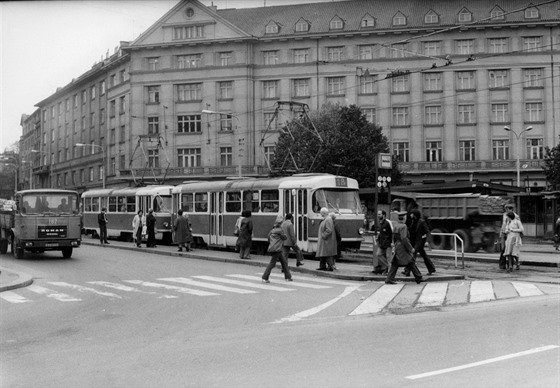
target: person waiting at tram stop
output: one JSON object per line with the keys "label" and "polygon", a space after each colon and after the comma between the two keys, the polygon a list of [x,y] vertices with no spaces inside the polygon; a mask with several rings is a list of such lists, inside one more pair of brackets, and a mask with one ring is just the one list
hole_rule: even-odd
{"label": "person waiting at tram stop", "polygon": [[174,240],[178,247],[178,251],[181,252],[184,247],[187,252],[190,251],[189,243],[192,241],[192,234],[190,230],[190,225],[188,217],[183,217],[183,210],[179,209],[177,213],[177,218],[174,225]]}
{"label": "person waiting at tram stop", "polygon": [[106,214],[107,208],[103,207],[98,215],[98,224],[100,229],[99,236],[101,244],[110,244],[107,240],[107,224],[108,222]]}
{"label": "person waiting at tram stop", "polygon": [[[429,228],[418,209],[414,209],[409,213],[410,217],[410,227],[409,225],[410,240],[414,248],[414,260],[417,252],[421,256],[428,271],[427,275],[431,275],[436,272],[435,266],[425,251],[425,245],[427,241],[429,233]],[[403,273],[406,276],[410,276],[410,272],[406,267]]]}
{"label": "person waiting at tram stop", "polygon": [[142,210],[138,210],[138,211],[134,218],[133,217],[132,225],[133,237],[135,238],[135,242],[137,246],[137,247],[141,247],[142,235],[143,226],[145,225],[145,217],[143,216],[143,212]]}
{"label": "person waiting at tram stop", "polygon": [[318,234],[317,249],[316,256],[320,261],[319,268],[316,270],[332,271],[334,270],[333,265],[333,256],[337,254],[336,239],[333,220],[329,216],[329,212],[327,208],[321,208],[320,213],[323,219],[319,227]]}
{"label": "person waiting at tram stop", "polygon": [[332,218],[334,228],[336,244],[336,254],[332,257],[333,269],[337,270],[336,269],[336,261],[341,258],[342,238],[340,227],[336,220],[336,215],[334,212],[330,212],[328,216]]}
{"label": "person waiting at tram stop", "polygon": [[153,213],[154,213],[153,209],[150,208],[148,211],[148,216],[147,214],[146,218],[147,240],[146,247],[150,248],[154,248],[156,247],[155,242],[155,229],[156,219]]}
{"label": "person waiting at tram stop", "polygon": [[519,262],[519,258],[520,248],[522,244],[522,239],[521,237],[524,232],[523,226],[520,220],[513,211],[507,212],[507,216],[510,220],[506,228],[507,239],[506,240],[504,253],[507,258],[506,267],[507,272],[511,272],[515,263],[516,270],[520,270]]}
{"label": "person waiting at tram stop", "polygon": [[500,231],[499,238],[500,248],[499,269],[505,270],[507,266],[507,261],[508,259],[505,253],[506,246],[507,234],[508,233],[507,228],[511,220],[508,216],[508,212],[513,212],[516,219],[520,219],[518,215],[514,210],[514,204],[509,203],[504,206],[504,212],[502,216],[502,225]]}
{"label": "person waiting at tram stop", "polygon": [[240,259],[250,259],[250,251],[252,244],[252,235],[253,229],[252,214],[250,210],[244,210],[241,214],[243,218],[241,220],[239,226],[239,236],[237,240],[237,243],[239,247]]}

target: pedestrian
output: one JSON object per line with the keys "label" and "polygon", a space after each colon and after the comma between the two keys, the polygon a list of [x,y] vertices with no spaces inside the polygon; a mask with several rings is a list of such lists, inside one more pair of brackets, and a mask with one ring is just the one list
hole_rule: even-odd
{"label": "pedestrian", "polygon": [[153,213],[154,213],[153,209],[149,209],[148,211],[148,215],[146,217],[147,239],[147,243],[146,245],[148,248],[152,248],[156,247],[155,242],[155,230],[156,218]]}
{"label": "pedestrian", "polygon": [[[411,243],[414,248],[414,258],[416,257],[416,253],[420,254],[428,271],[427,275],[431,275],[436,272],[436,268],[430,258],[428,257],[424,247],[427,241],[429,234],[429,228],[427,224],[423,219],[419,209],[414,209],[409,213],[411,220],[409,230]],[[402,272],[407,276],[410,276],[410,271],[406,269]]]}
{"label": "pedestrian", "polygon": [[555,223],[555,234],[553,238],[555,250],[560,250],[560,213],[559,211],[558,217]]}
{"label": "pedestrian", "polygon": [[340,227],[338,223],[336,221],[336,215],[334,212],[330,212],[328,216],[332,218],[335,233],[336,247],[336,254],[332,257],[333,269],[337,270],[336,269],[336,261],[341,258],[342,237]]}
{"label": "pedestrian", "polygon": [[[234,228],[233,235],[237,237],[239,237],[239,236],[241,221],[242,221],[244,217],[243,216],[244,212],[241,212],[240,216],[237,219]],[[239,238],[236,241],[236,245],[235,249],[237,253],[240,249],[239,244]]]}
{"label": "pedestrian", "polygon": [[318,270],[333,271],[333,256],[337,254],[336,240],[333,221],[331,217],[328,216],[329,212],[327,208],[321,208],[320,213],[323,218],[318,230],[318,236],[316,257],[320,258],[320,264]]}
{"label": "pedestrian", "polygon": [[179,209],[177,213],[177,217],[174,224],[174,239],[176,244],[178,244],[178,251],[181,253],[184,247],[187,252],[190,250],[188,245],[188,238],[190,230],[189,220],[183,216],[183,210]]}
{"label": "pedestrian", "polygon": [[244,210],[242,213],[242,219],[240,223],[239,230],[239,236],[237,242],[239,246],[240,259],[250,259],[250,251],[252,244],[252,240],[253,224],[250,210]]}
{"label": "pedestrian", "polygon": [[142,210],[138,210],[138,211],[134,218],[133,217],[132,226],[132,230],[135,241],[137,247],[141,247],[142,235],[143,227],[145,223],[145,217],[143,216],[143,212]]}
{"label": "pedestrian", "polygon": [[278,215],[272,229],[268,235],[269,246],[267,252],[272,256],[270,261],[262,276],[262,281],[265,283],[270,283],[269,278],[271,271],[276,265],[277,261],[280,261],[283,273],[286,281],[293,281],[288,265],[287,258],[283,253],[284,247],[284,243],[287,239],[287,236],[283,230],[282,225],[285,221],[281,215]]}
{"label": "pedestrian", "polygon": [[395,277],[399,267],[404,266],[406,270],[413,273],[416,283],[418,284],[425,280],[417,267],[415,263],[414,256],[415,250],[411,244],[409,237],[409,231],[405,224],[405,218],[406,212],[399,214],[398,222],[393,225],[393,230],[394,254],[391,260],[391,265],[385,281],[386,284],[396,284]]}
{"label": "pedestrian", "polygon": [[293,223],[293,216],[291,213],[287,213],[285,219],[281,225],[282,230],[287,238],[283,242],[283,248],[282,252],[284,257],[287,264],[290,250],[294,251],[296,255],[296,267],[303,265],[303,254],[298,246]]}
{"label": "pedestrian", "polygon": [[509,203],[504,206],[504,212],[502,216],[502,224],[499,236],[500,248],[499,269],[506,269],[506,264],[507,258],[505,254],[506,241],[507,237],[507,227],[510,221],[509,217],[507,216],[508,212],[513,212],[518,219],[519,217],[514,211],[514,206]]}
{"label": "pedestrian", "polygon": [[387,215],[385,210],[380,210],[377,214],[379,220],[375,238],[377,239],[377,251],[376,255],[377,259],[377,263],[372,272],[376,274],[380,274],[384,275],[387,274],[389,266],[389,257],[391,253],[391,249],[393,237],[393,233],[392,226],[389,220],[387,220]]}
{"label": "pedestrian", "polygon": [[522,224],[520,220],[513,211],[507,212],[507,216],[510,220],[506,228],[507,240],[506,238],[505,250],[504,254],[506,255],[507,259],[506,264],[506,268],[507,272],[511,272],[515,263],[516,270],[520,270],[519,260],[519,256],[520,248],[522,244],[522,233],[524,233],[524,229]]}
{"label": "pedestrian", "polygon": [[100,229],[99,236],[101,244],[109,244],[108,240],[107,239],[107,226],[108,220],[106,214],[106,210],[108,210],[104,207],[103,207],[98,215],[98,224]]}

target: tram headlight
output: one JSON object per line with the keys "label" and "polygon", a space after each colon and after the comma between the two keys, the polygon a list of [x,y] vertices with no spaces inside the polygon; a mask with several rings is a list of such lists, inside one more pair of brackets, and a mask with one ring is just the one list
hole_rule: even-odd
{"label": "tram headlight", "polygon": [[360,235],[364,235],[365,233],[365,229],[363,228],[359,228],[358,230],[358,234]]}
{"label": "tram headlight", "polygon": [[164,222],[163,224],[164,228],[169,228],[170,226],[169,222]]}

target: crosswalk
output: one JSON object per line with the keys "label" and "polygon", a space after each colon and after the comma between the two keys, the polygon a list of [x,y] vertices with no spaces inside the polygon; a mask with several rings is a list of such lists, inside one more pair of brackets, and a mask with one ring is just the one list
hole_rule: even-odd
{"label": "crosswalk", "polygon": [[320,292],[327,289],[339,288],[343,290],[339,296],[324,303],[280,320],[279,322],[292,321],[307,318],[329,308],[354,292],[359,291],[363,296],[359,304],[348,309],[347,315],[353,316],[386,312],[408,308],[430,308],[535,296],[553,294],[560,294],[560,286],[554,285],[514,281],[494,280],[483,280],[444,282],[429,282],[418,285],[413,283],[400,283],[393,285],[375,282],[364,283],[309,276],[294,277],[294,282],[285,282],[280,274],[271,274],[271,283],[263,284],[259,275],[233,274],[226,274],[222,276],[201,275],[186,277],[165,277],[147,280],[126,279],[119,282],[111,282],[99,280],[88,281],[83,284],[75,284],[61,281],[47,282],[43,285],[33,284],[24,288],[0,293],[0,301],[13,304],[38,303],[44,298],[62,303],[75,303],[94,297],[124,300],[140,296],[153,297],[159,299],[175,299],[183,297],[216,297],[227,294],[234,294],[240,296],[263,293],[289,293],[304,289],[313,292]]}

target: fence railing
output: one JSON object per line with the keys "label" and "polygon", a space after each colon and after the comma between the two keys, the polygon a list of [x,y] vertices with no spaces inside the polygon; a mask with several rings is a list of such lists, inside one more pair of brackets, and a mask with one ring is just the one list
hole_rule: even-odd
{"label": "fence railing", "polygon": [[[458,258],[457,241],[460,241],[461,245],[461,249],[460,253],[461,253],[462,266],[463,270],[465,268],[464,257],[464,241],[457,234],[453,233],[431,233],[431,235],[449,236],[453,236],[453,247],[455,259],[455,268],[457,268],[458,264]],[[437,251],[434,249],[432,249],[432,251]]]}

